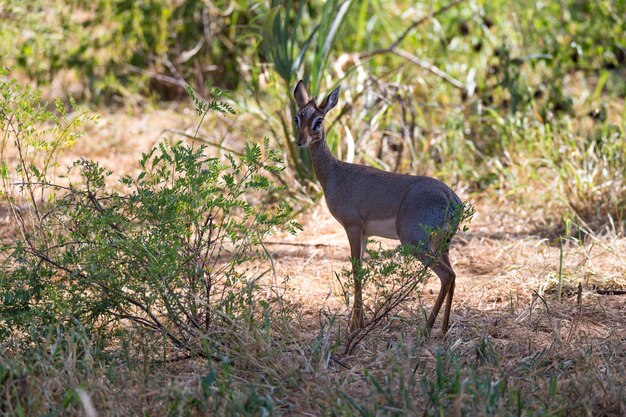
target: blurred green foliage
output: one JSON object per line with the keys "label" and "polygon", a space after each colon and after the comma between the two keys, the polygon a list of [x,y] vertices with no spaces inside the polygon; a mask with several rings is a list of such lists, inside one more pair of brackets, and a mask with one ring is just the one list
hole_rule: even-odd
{"label": "blurred green foliage", "polygon": [[[149,1],[6,0],[0,4],[0,54],[5,64],[47,89],[51,97],[71,96],[98,103],[137,102],[136,98],[184,99],[187,85],[207,96],[206,84],[229,90],[243,113],[254,115],[258,126],[288,157],[288,175],[294,175],[304,192],[316,187],[309,155],[293,146],[293,83],[303,77],[313,95],[323,94],[339,83],[343,86],[341,104],[326,124],[328,143],[339,157],[397,171],[432,174],[472,191],[506,188],[522,200],[528,184],[552,177],[559,179],[559,210],[547,210],[559,219],[564,210],[587,221],[602,218],[624,219],[623,153],[612,151],[625,148],[624,103],[626,95],[626,2],[569,0],[538,2],[523,0],[518,2],[474,0],[421,2],[372,0],[248,1],[153,0]],[[580,153],[581,157],[562,163],[556,155]],[[596,164],[587,164],[589,152]],[[588,207],[592,200],[603,204]]]}
{"label": "blurred green foliage", "polygon": [[[0,53],[4,58],[3,64],[17,67],[38,83],[50,83],[61,70],[72,70],[93,98],[128,92],[157,93],[166,98],[185,94],[177,83],[183,79],[200,88],[208,78],[215,86],[234,89],[254,71],[249,66],[271,63],[285,81],[292,82],[301,66],[311,77],[311,91],[317,95],[324,79],[327,60],[345,52],[360,52],[387,46],[414,20],[447,3],[442,1],[417,3],[402,1],[390,3],[378,0],[279,2],[172,0],[131,1],[123,0],[31,0],[4,0],[0,6]],[[626,6],[623,1],[592,1],[570,0],[541,2],[467,1],[425,25],[426,30],[415,30],[399,45],[461,76],[471,68],[475,69],[478,84],[483,87],[508,57],[506,50],[511,49],[514,64],[521,65],[531,53],[549,55],[548,63],[529,62],[535,75],[551,75],[554,82],[573,70],[591,71],[614,70],[624,66],[626,47]],[[377,76],[384,67],[398,66],[401,61],[398,57],[384,56],[366,63],[367,69]],[[526,85],[538,87],[537,79],[528,79]],[[317,32],[318,38],[307,51]]]}
{"label": "blurred green foliage", "polygon": [[120,0],[37,0],[31,1],[9,0],[4,4],[2,12],[4,18],[0,21],[0,37],[3,41],[2,54],[7,60],[6,64],[13,65],[22,70],[32,79],[40,83],[49,83],[61,72],[68,70],[83,84],[85,97],[92,99],[110,98],[114,94],[142,93],[149,94],[155,92],[162,98],[182,98],[186,94],[180,81],[184,78],[201,87],[205,78],[209,78],[220,86],[232,89],[238,85],[237,54],[248,41],[234,36],[239,25],[247,25],[249,19],[256,19],[254,14],[242,13],[241,5],[235,4],[225,13],[216,5],[198,0],[181,1],[177,0],[134,1]]}

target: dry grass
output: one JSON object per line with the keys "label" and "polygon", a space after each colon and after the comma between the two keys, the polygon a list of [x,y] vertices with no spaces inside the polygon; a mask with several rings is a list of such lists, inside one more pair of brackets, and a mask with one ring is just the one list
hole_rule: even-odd
{"label": "dry grass", "polygon": [[[53,336],[59,352],[41,352],[27,358],[3,356],[0,362],[0,379],[4,384],[0,409],[3,414],[21,409],[39,410],[24,415],[41,413],[67,400],[69,415],[83,415],[85,397],[78,397],[74,388],[82,387],[101,415],[204,415],[203,410],[212,409],[224,414],[257,414],[262,407],[282,415],[463,415],[624,415],[626,411],[626,306],[624,295],[601,295],[597,290],[626,289],[626,239],[613,236],[588,237],[582,242],[565,240],[560,269],[561,247],[551,231],[534,226],[532,214],[491,197],[473,198],[477,213],[469,231],[457,237],[450,256],[458,276],[449,332],[444,336],[437,329],[429,339],[423,335],[424,314],[432,305],[439,287],[436,279],[431,279],[419,297],[406,303],[378,330],[367,337],[350,356],[342,356],[349,312],[334,275],[348,266],[348,245],[343,230],[322,203],[301,216],[304,231],[296,236],[274,236],[267,246],[274,259],[274,273],[262,283],[260,297],[276,301],[282,316],[276,316],[271,336],[239,329],[241,349],[227,366],[196,360],[155,363],[134,358],[164,357],[156,341],[140,333],[129,335],[128,358],[118,353],[101,363],[90,355],[96,349],[85,339]],[[177,117],[181,109],[153,111],[137,117],[121,114],[104,114],[99,125],[91,129],[83,142],[66,156],[67,161],[87,156],[120,174],[132,172],[141,153],[149,149],[175,121],[175,129],[186,131],[195,128],[193,115]],[[0,233],[5,239],[16,232],[3,213]],[[562,273],[562,300],[557,297],[559,269]],[[30,361],[31,371],[20,373]]]}
{"label": "dry grass", "polygon": [[[413,378],[434,378],[437,351],[454,358],[456,365],[490,375],[492,383],[500,379],[507,381],[508,389],[519,389],[556,414],[619,415],[625,411],[623,393],[625,376],[626,328],[624,295],[599,295],[597,290],[626,289],[625,240],[607,237],[590,240],[583,243],[566,242],[563,249],[562,298],[557,302],[557,280],[560,258],[560,248],[557,242],[534,230],[526,219],[488,201],[477,202],[477,214],[468,233],[458,237],[451,256],[458,275],[451,330],[444,336],[436,330],[431,339],[425,339],[421,330],[424,324],[422,302],[406,303],[381,330],[366,339],[353,355],[329,360],[317,370],[316,380],[331,381],[329,388],[338,387],[357,404],[371,404],[373,400],[382,406],[375,412],[392,413],[394,407],[384,408],[389,398],[372,388],[371,378],[376,378],[397,396],[399,410],[421,413],[428,404],[423,403],[403,408],[398,376],[405,375],[407,384]],[[290,294],[286,298],[295,301],[309,327],[319,328],[319,311],[339,315],[340,328],[327,338],[330,346],[334,337],[344,337],[348,311],[337,289],[334,275],[347,266],[348,247],[342,230],[323,206],[308,215],[304,233],[292,239],[308,245],[275,247],[277,276],[290,276]],[[421,295],[426,309],[433,305],[438,289],[438,281],[432,278]],[[544,396],[550,388],[536,385],[554,378],[559,397],[551,404]],[[466,401],[476,401],[473,393],[448,410],[468,410]],[[423,387],[407,386],[409,401],[419,401],[418,393]],[[303,413],[314,392],[302,396]]]}

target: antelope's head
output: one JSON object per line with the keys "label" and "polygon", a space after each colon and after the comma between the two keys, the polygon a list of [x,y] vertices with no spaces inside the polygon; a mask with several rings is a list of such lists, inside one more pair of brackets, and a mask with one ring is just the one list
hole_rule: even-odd
{"label": "antelope's head", "polygon": [[296,143],[298,147],[308,147],[324,138],[324,132],[323,123],[325,115],[338,103],[339,86],[334,89],[318,106],[315,102],[315,96],[310,100],[302,79],[297,84],[294,90],[294,97],[298,107],[298,111],[295,117],[295,121],[298,131]]}

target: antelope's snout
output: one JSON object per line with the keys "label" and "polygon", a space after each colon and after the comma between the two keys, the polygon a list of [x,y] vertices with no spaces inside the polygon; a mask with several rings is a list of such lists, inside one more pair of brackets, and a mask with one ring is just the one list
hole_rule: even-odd
{"label": "antelope's snout", "polygon": [[300,130],[299,130],[297,135],[296,144],[299,148],[308,147],[311,141],[311,139],[308,131],[303,131],[306,129],[302,129]]}

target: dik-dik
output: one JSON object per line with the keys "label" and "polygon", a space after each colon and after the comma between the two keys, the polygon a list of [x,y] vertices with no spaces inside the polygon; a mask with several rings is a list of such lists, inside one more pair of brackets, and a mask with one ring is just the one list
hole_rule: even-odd
{"label": "dik-dik", "polygon": [[309,148],[315,172],[322,186],[330,212],[345,229],[350,244],[354,281],[354,302],[351,318],[351,330],[364,327],[364,316],[362,294],[362,284],[357,272],[368,237],[376,236],[399,240],[403,244],[409,244],[423,249],[415,252],[415,256],[436,273],[442,283],[435,305],[426,323],[429,332],[432,328],[443,302],[447,297],[442,329],[445,333],[448,328],[450,311],[455,287],[455,274],[448,257],[448,243],[431,232],[456,229],[455,215],[462,207],[462,201],[447,185],[431,177],[396,174],[366,166],[344,162],[335,158],[328,147],[323,124],[325,116],[338,103],[339,87],[335,88],[320,104],[309,98],[305,85],[299,80],[294,90],[294,97],[299,109],[295,118],[298,130],[296,146]]}

